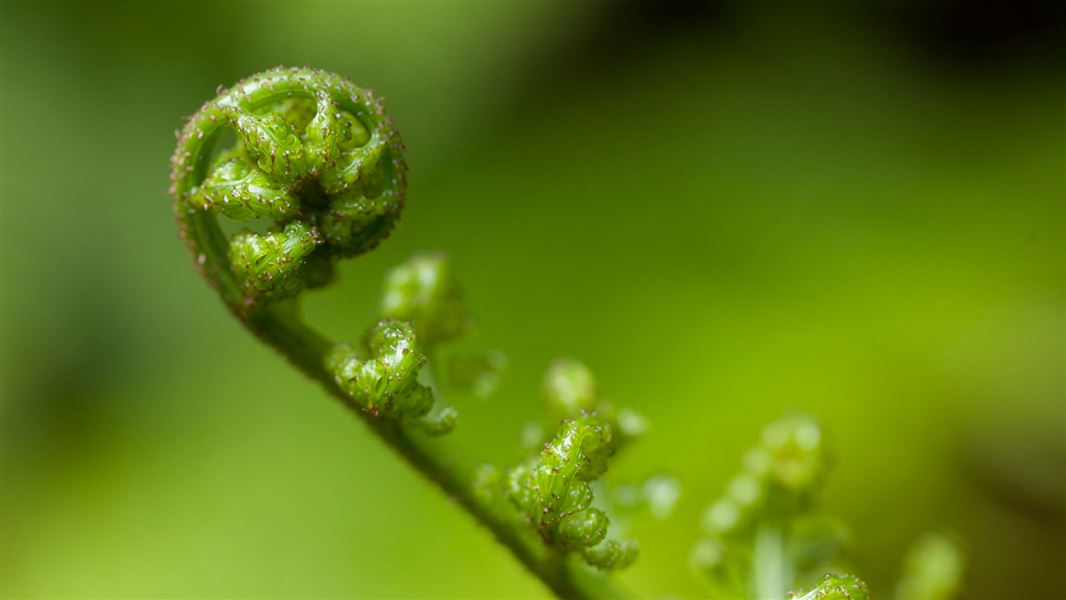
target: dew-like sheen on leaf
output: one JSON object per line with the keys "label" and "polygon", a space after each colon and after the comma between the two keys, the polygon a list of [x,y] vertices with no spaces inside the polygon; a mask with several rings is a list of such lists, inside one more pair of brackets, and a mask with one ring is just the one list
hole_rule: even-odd
{"label": "dew-like sheen on leaf", "polygon": [[627,566],[636,556],[636,542],[605,540],[610,519],[600,510],[591,506],[593,499],[592,482],[606,472],[608,459],[613,452],[611,425],[594,415],[587,415],[565,421],[553,440],[546,444],[535,463],[517,467],[510,472],[509,491],[511,499],[546,543],[562,550],[579,550],[592,566],[607,569]]}
{"label": "dew-like sheen on leaf", "polygon": [[[198,266],[224,278],[224,297],[233,309],[242,311],[258,303],[271,302],[296,295],[304,288],[304,263],[313,257],[303,246],[311,239],[319,262],[358,255],[374,247],[390,233],[403,207],[406,169],[402,156],[403,146],[391,119],[385,113],[381,99],[338,75],[310,68],[276,68],[245,79],[201,106],[179,133],[178,146],[172,158],[171,188],[181,232],[195,254]],[[274,224],[265,234],[243,232],[225,241],[214,215],[241,221],[268,219]],[[302,244],[290,251],[270,248],[274,239],[293,239],[295,226],[300,231]],[[226,130],[232,132],[235,144],[223,148]],[[230,250],[217,253],[215,243],[228,243]],[[229,296],[229,281],[243,299]],[[205,253],[205,243],[214,251]]]}

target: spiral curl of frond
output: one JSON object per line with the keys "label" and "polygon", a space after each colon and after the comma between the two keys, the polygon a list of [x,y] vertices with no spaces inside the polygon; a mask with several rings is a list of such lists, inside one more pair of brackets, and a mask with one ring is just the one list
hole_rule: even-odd
{"label": "spiral curl of frond", "polygon": [[[210,281],[219,286],[231,308],[241,312],[256,304],[292,297],[309,284],[326,282],[334,259],[355,256],[373,248],[390,233],[403,208],[406,169],[400,137],[380,98],[342,77],[321,70],[279,67],[247,78],[203,105],[178,133],[178,147],[171,161],[171,193],[183,236]],[[217,222],[218,215],[239,221],[266,220],[274,223],[266,234],[246,230],[226,239]],[[233,147],[221,148],[226,130],[235,133]],[[308,270],[317,257],[319,276],[308,282]]]}
{"label": "spiral curl of frond", "polygon": [[[387,237],[401,214],[405,192],[404,147],[379,98],[337,75],[309,68],[277,68],[247,78],[203,105],[176,134],[179,142],[171,161],[171,194],[178,227],[199,271],[242,325],[327,389],[418,471],[454,498],[560,598],[616,597],[619,593],[608,577],[586,573],[574,578],[568,564],[558,562],[557,548],[582,548],[588,561],[603,567],[627,564],[635,553],[635,545],[601,537],[597,531],[606,528],[606,515],[579,501],[583,513],[558,524],[556,549],[545,549],[508,494],[506,472],[491,467],[479,471],[472,486],[448,452],[416,435],[415,428],[430,434],[444,434],[456,426],[459,413],[442,399],[446,393],[489,395],[508,366],[500,352],[456,353],[438,348],[467,332],[471,320],[444,254],[420,255],[392,270],[387,278],[378,321],[359,346],[335,342],[304,322],[297,298],[303,290],[327,286],[334,278],[336,260],[365,253]],[[246,222],[245,230],[230,234],[225,219]],[[581,495],[591,501],[588,481],[584,481]],[[594,444],[585,450],[595,456]],[[610,439],[609,429],[599,433]]]}

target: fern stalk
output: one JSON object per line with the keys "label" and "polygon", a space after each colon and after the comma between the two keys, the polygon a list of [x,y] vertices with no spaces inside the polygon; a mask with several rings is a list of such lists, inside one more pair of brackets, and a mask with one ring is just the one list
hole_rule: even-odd
{"label": "fern stalk", "polygon": [[[369,358],[314,331],[301,319],[297,297],[304,289],[326,286],[333,279],[333,262],[369,251],[388,235],[402,210],[405,192],[404,147],[379,98],[339,76],[319,70],[279,67],[246,79],[203,105],[181,130],[171,167],[171,193],[180,234],[193,255],[195,266],[243,326],[319,384],[417,471],[447,494],[556,595],[567,598],[614,598],[629,595],[604,575],[576,564],[567,553],[540,543],[506,514],[483,502],[467,478],[444,454],[429,449],[420,435],[444,433],[454,425],[457,413],[442,402],[436,380],[428,390],[414,378],[426,360],[422,345],[452,336],[463,327],[457,312],[427,312],[429,320],[383,321],[371,333],[380,337]],[[267,219],[276,223],[269,233],[244,232],[229,237],[220,226],[219,216],[240,220]],[[402,310],[411,299],[403,287],[387,312]],[[219,148],[225,131],[234,131],[238,141],[232,148]],[[433,308],[454,306],[445,298]]]}

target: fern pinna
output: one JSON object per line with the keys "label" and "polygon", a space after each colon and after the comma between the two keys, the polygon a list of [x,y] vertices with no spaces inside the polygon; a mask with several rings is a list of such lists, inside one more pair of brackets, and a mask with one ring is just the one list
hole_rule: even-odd
{"label": "fern pinna", "polygon": [[[404,147],[380,97],[335,74],[310,68],[275,68],[245,79],[201,106],[180,131],[171,166],[171,192],[178,227],[199,272],[217,292],[232,314],[250,331],[325,388],[418,471],[448,494],[554,593],[565,598],[606,598],[632,595],[607,574],[636,560],[638,544],[624,534],[628,521],[643,516],[664,518],[678,495],[677,483],[661,475],[637,484],[607,486],[601,478],[615,454],[627,448],[646,429],[643,418],[600,397],[592,373],[580,362],[563,359],[548,368],[542,392],[551,424],[530,424],[522,434],[529,458],[514,465],[458,466],[428,438],[448,434],[459,422],[459,412],[444,400],[445,391],[489,392],[507,362],[497,353],[441,359],[440,348],[465,334],[470,318],[449,262],[440,254],[419,255],[388,273],[380,305],[380,318],[357,343],[333,340],[305,324],[298,301],[302,293],[334,282],[336,261],[369,252],[391,233],[406,201]],[[865,598],[865,586],[853,578],[830,575],[802,598]],[[733,534],[722,528],[719,536],[702,541],[702,571],[717,569],[713,554],[730,546]],[[781,567],[759,592],[783,592],[791,570]],[[227,234],[219,218],[269,227]],[[800,423],[793,440],[803,450],[818,432]],[[729,514],[715,516],[716,523],[744,509],[740,486]],[[793,480],[818,464],[801,462],[788,472]]]}

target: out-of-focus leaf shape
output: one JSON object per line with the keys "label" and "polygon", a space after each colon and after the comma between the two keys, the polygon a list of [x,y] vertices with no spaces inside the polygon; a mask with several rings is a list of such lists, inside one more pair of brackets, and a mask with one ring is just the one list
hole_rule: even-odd
{"label": "out-of-focus leaf shape", "polygon": [[951,537],[940,533],[928,533],[916,541],[904,557],[902,575],[896,591],[896,597],[911,600],[949,600],[957,596],[962,583],[965,569],[965,556],[958,542]]}
{"label": "out-of-focus leaf shape", "polygon": [[454,339],[462,334],[468,329],[471,319],[449,262],[443,253],[417,254],[407,262],[392,269],[387,275],[380,310],[383,316],[410,322],[427,344],[432,345]]}

